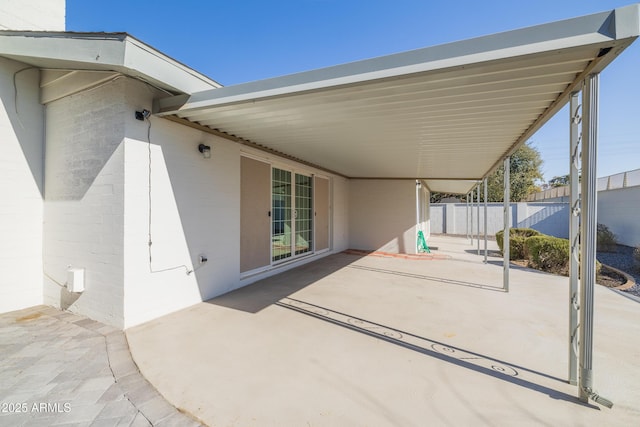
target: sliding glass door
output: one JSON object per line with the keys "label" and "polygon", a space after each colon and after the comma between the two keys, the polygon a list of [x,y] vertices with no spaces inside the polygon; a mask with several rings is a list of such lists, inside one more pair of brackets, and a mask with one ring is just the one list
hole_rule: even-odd
{"label": "sliding glass door", "polygon": [[298,255],[312,251],[313,223],[312,196],[312,177],[303,175],[295,174],[295,208],[294,212],[295,224],[295,254]]}
{"label": "sliding glass door", "polygon": [[313,233],[313,209],[312,202],[313,198],[312,177],[277,168],[272,168],[272,209],[271,213],[272,229],[272,262],[279,261],[313,251],[312,239]]}
{"label": "sliding glass door", "polygon": [[291,201],[292,190],[291,181],[291,172],[275,168],[272,171],[272,262],[291,257],[292,216]]}

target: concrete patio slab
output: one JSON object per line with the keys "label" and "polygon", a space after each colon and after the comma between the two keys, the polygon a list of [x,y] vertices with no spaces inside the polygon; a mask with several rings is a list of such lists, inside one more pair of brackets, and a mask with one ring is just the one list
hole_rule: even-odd
{"label": "concrete patio slab", "polygon": [[511,293],[502,292],[502,270],[497,257],[485,265],[466,239],[433,238],[428,243],[452,258],[445,260],[413,260],[338,254],[270,278],[234,292],[126,331],[133,357],[147,379],[174,405],[185,409],[212,426],[293,426],[556,425],[634,426],[640,418],[640,369],[636,366],[640,356],[640,305],[602,287],[596,287],[594,373],[597,392],[615,402],[612,409],[579,403],[576,386],[567,385],[568,347],[568,279],[521,268],[511,268]]}

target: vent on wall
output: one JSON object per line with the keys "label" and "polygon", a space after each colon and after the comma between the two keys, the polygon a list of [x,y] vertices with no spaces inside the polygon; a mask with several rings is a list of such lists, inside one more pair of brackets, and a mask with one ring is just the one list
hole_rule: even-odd
{"label": "vent on wall", "polygon": [[84,292],[84,274],[85,270],[82,268],[69,268],[67,271],[67,281],[66,286],[68,291],[74,293]]}

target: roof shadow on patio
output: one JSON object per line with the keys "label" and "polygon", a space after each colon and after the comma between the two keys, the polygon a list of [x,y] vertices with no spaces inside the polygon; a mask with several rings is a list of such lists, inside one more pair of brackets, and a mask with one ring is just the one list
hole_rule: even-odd
{"label": "roof shadow on patio", "polygon": [[[512,261],[511,260],[509,268],[515,270],[520,270],[525,271],[529,273],[542,275],[557,276],[557,275],[552,273],[540,270],[535,269],[531,267],[527,267],[519,264],[517,264]],[[496,261],[498,260],[491,260],[487,263],[494,265],[502,267],[504,265],[502,260]]]}
{"label": "roof shadow on patio", "polygon": [[501,286],[494,286],[485,284],[459,280],[443,277],[432,276],[420,274],[378,268],[358,265],[350,265],[347,267],[361,270],[373,272],[400,276],[429,281],[437,282],[450,285],[461,286],[492,291],[504,292],[504,288]]}
{"label": "roof shadow on patio", "polygon": [[282,298],[276,305],[364,334],[435,358],[480,373],[544,394],[553,399],[566,401],[590,408],[600,410],[597,406],[582,402],[576,397],[535,382],[525,377],[540,377],[565,383],[565,380],[543,373],[496,359],[403,331],[370,321],[359,318],[324,307],[292,298]]}
{"label": "roof shadow on patio", "polygon": [[318,260],[258,281],[252,284],[209,300],[204,302],[251,313],[256,313],[268,307],[327,276],[343,268],[348,266],[362,257],[357,255],[341,253],[322,258],[322,263],[318,265]]}

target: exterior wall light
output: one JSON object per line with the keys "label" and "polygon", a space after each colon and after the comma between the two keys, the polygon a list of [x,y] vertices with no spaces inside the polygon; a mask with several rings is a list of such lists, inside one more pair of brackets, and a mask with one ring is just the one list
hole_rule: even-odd
{"label": "exterior wall light", "polygon": [[144,109],[141,111],[137,111],[135,112],[135,116],[136,120],[144,121],[146,118],[147,120],[150,115],[151,114],[149,110]]}
{"label": "exterior wall light", "polygon": [[211,147],[207,145],[201,143],[198,147],[198,151],[203,154],[203,157],[207,159],[211,157]]}

